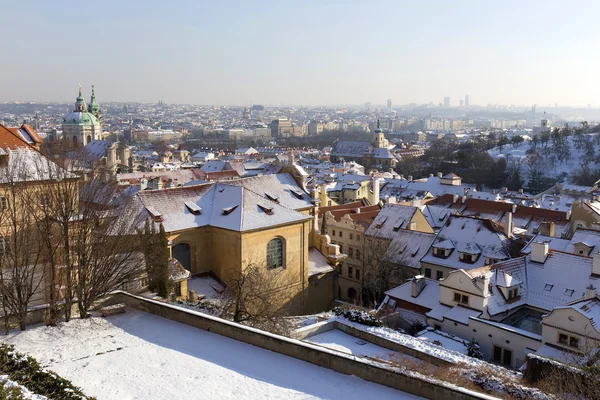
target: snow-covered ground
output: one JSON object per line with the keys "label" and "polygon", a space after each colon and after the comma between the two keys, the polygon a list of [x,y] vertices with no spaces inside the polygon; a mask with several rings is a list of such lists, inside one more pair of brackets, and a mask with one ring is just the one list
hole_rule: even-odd
{"label": "snow-covered ground", "polygon": [[197,277],[194,277],[188,280],[188,290],[192,290],[196,291],[199,295],[203,295],[209,299],[217,298],[224,289],[224,287],[216,280],[209,276],[201,276]]}
{"label": "snow-covered ground", "polygon": [[[580,170],[580,161],[582,157],[582,153],[574,146],[574,135],[567,138],[569,144],[570,158],[569,160],[562,162],[547,160],[543,168],[546,177],[553,178],[566,174],[568,179],[568,175]],[[522,159],[520,167],[520,176],[523,181],[529,180],[529,169],[525,162],[526,152],[530,149],[531,145],[529,141],[525,141],[515,147],[511,144],[504,146],[502,150],[495,148],[488,152],[493,158],[497,159],[501,157],[507,158]],[[594,170],[600,167],[596,162],[589,167]],[[537,144],[538,150],[543,156],[544,152],[541,148],[541,144]],[[587,134],[586,136],[593,138],[596,134]],[[546,145],[551,149],[552,143],[551,141]],[[508,166],[510,169],[510,162]],[[597,146],[595,146],[597,151]]]}
{"label": "snow-covered ground", "polygon": [[418,339],[424,340],[440,346],[444,348],[456,351],[462,353],[466,355],[468,350],[464,340],[460,338],[456,337],[452,337],[448,334],[435,331],[426,330],[423,334],[418,335]]}
{"label": "snow-covered ground", "polygon": [[10,388],[17,387],[24,399],[31,400],[49,400],[46,396],[39,395],[31,393],[26,387],[19,384],[9,379],[7,375],[0,375],[0,384],[5,388]]}
{"label": "snow-covered ground", "polygon": [[56,327],[34,326],[23,332],[12,333],[2,339],[6,342],[15,345],[17,350],[31,355],[37,359],[43,367],[49,368],[81,387],[86,394],[96,396],[100,400],[199,398],[208,399],[255,399],[259,398],[280,399],[313,399],[317,398],[336,399],[370,398],[383,399],[418,399],[418,397],[323,368],[289,357],[146,313],[128,309],[127,313],[107,318],[76,319]]}
{"label": "snow-covered ground", "polygon": [[305,341],[335,350],[361,357],[367,357],[385,360],[393,360],[397,362],[400,359],[405,359],[417,363],[421,361],[416,358],[387,349],[354,337],[336,329],[332,329],[323,333],[308,337]]}

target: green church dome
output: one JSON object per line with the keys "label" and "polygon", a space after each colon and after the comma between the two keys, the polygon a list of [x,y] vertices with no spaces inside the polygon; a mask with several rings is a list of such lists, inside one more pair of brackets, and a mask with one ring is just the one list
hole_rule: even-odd
{"label": "green church dome", "polygon": [[[96,125],[100,125],[98,118],[91,112],[89,112],[81,91],[81,85],[79,89],[79,94],[76,100],[74,110],[66,115],[63,120],[63,125],[87,125],[91,126]],[[95,100],[95,96],[96,95],[92,94],[92,101],[89,105],[99,108],[99,107]]]}
{"label": "green church dome", "polygon": [[82,112],[74,111],[69,113],[65,116],[63,120],[63,124],[68,125],[99,125],[98,119],[91,113],[86,111]]}

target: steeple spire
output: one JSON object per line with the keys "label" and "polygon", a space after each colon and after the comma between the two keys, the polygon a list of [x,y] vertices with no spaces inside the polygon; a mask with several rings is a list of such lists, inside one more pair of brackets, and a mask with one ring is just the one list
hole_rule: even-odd
{"label": "steeple spire", "polygon": [[380,127],[380,121],[378,117],[377,119],[377,128],[379,131]]}
{"label": "steeple spire", "polygon": [[88,108],[89,112],[90,112],[99,119],[101,118],[100,113],[100,108],[96,100],[95,91],[95,87],[96,86],[92,85],[91,99],[89,105],[88,103]]}
{"label": "steeple spire", "polygon": [[80,83],[79,85],[79,89],[78,96],[76,100],[74,111],[77,112],[83,112],[87,111],[87,107],[86,106],[85,101],[82,95],[82,88]]}

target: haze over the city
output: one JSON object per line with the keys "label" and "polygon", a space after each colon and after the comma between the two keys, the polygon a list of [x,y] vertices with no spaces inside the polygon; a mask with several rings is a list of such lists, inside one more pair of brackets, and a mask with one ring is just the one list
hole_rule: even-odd
{"label": "haze over the city", "polygon": [[337,1],[230,1],[64,2],[7,2],[2,6],[4,23],[0,27],[5,58],[0,79],[0,101],[72,101],[81,82],[87,96],[93,83],[103,101],[126,101],[234,105],[264,104],[279,105],[382,104],[391,97],[395,104],[437,102],[449,95],[453,106],[468,93],[475,104],[523,104],[596,105],[600,82],[597,77],[600,3],[593,1],[570,2],[558,1]]}

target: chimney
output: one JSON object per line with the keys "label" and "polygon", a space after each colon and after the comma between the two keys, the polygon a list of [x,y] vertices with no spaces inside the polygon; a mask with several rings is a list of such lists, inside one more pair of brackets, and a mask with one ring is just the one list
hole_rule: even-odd
{"label": "chimney", "polygon": [[478,284],[483,290],[483,297],[487,297],[489,293],[489,288],[492,275],[493,277],[493,272],[489,271],[486,271],[485,273],[481,275],[476,278],[476,281]]}
{"label": "chimney", "polygon": [[424,276],[420,275],[416,275],[413,279],[411,283],[411,296],[414,297],[418,297],[419,295],[425,287],[426,284]]}
{"label": "chimney", "polygon": [[597,294],[597,291],[595,287],[591,284],[590,285],[586,287],[585,295],[584,299],[585,297],[586,300],[595,298]]}
{"label": "chimney", "polygon": [[379,204],[380,198],[380,184],[379,179],[373,176],[371,177],[372,181],[373,201],[372,205],[376,205]]}
{"label": "chimney", "polygon": [[457,202],[459,197],[457,194],[454,194],[453,197],[453,204]]}
{"label": "chimney", "polygon": [[462,196],[461,199],[461,203],[465,204],[464,203],[466,202],[467,198],[467,196]]}
{"label": "chimney", "polygon": [[512,207],[512,212],[513,214],[516,213],[517,209],[517,205],[515,204],[513,204]]}
{"label": "chimney", "polygon": [[521,187],[518,191],[519,194],[523,194],[524,192],[522,188]]}
{"label": "chimney", "polygon": [[[533,262],[544,263],[547,257],[548,253],[548,242],[537,241],[532,243],[531,248],[530,260]],[[600,263],[598,264],[600,272]],[[600,262],[600,258],[597,259]],[[592,269],[592,274],[594,273]]]}
{"label": "chimney", "polygon": [[408,176],[407,179],[408,181],[412,182],[413,180],[413,176]]}
{"label": "chimney", "polygon": [[595,252],[593,255],[592,274],[592,276],[599,277],[600,277],[600,250],[599,252]]}
{"label": "chimney", "polygon": [[430,178],[434,176],[433,174],[429,174],[429,176]]}
{"label": "chimney", "polygon": [[443,175],[442,172],[437,172],[437,176],[438,178],[442,178]]}
{"label": "chimney", "polygon": [[504,230],[505,235],[509,238],[511,238],[513,233],[513,217],[512,212],[509,212],[505,213],[505,232]]}
{"label": "chimney", "polygon": [[542,223],[540,227],[540,235],[551,237],[555,237],[555,226],[554,222],[550,221],[546,221]]}
{"label": "chimney", "polygon": [[501,193],[502,193],[504,194],[508,192],[508,188],[506,187],[502,187],[501,189]]}

